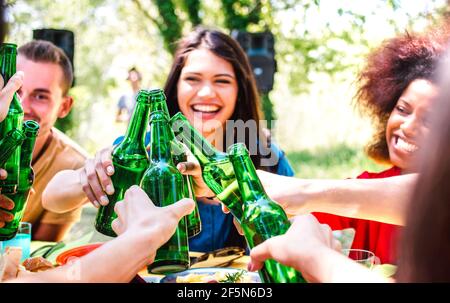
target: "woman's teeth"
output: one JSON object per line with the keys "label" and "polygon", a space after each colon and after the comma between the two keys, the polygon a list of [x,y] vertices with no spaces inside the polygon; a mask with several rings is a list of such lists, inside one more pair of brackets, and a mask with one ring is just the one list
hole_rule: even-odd
{"label": "woman's teeth", "polygon": [[416,151],[418,150],[418,146],[415,145],[407,142],[400,138],[398,138],[397,143],[397,147],[411,153]]}
{"label": "woman's teeth", "polygon": [[192,107],[194,111],[209,113],[218,112],[216,111],[220,110],[220,107],[216,105],[193,105]]}

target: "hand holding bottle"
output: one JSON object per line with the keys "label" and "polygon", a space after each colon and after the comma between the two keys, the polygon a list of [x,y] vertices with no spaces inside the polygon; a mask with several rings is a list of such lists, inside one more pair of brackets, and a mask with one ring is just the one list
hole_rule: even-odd
{"label": "hand holding bottle", "polygon": [[146,193],[138,186],[134,185],[126,191],[123,201],[117,202],[114,209],[118,216],[112,223],[113,230],[119,235],[126,233],[132,235],[140,234],[146,237],[150,237],[155,245],[155,250],[165,243],[173,234],[181,218],[192,212],[195,206],[194,200],[188,199],[183,199],[171,205],[164,207],[159,207],[155,206]]}
{"label": "hand holding bottle", "polygon": [[191,175],[193,179],[194,183],[194,189],[196,197],[214,197],[215,195],[209,188],[203,180],[201,167],[197,160],[193,157],[191,153],[188,153],[188,162],[182,162],[177,164],[177,169],[184,175]]}
{"label": "hand holding bottle", "polygon": [[281,206],[288,216],[291,216],[308,213],[311,211],[310,207],[312,199],[312,195],[314,194],[314,182],[311,180],[307,180],[291,177],[283,176],[261,170],[257,170],[258,177],[263,185],[265,190],[271,199],[273,200]]}
{"label": "hand holding bottle", "polygon": [[8,111],[11,102],[13,98],[13,94],[22,86],[23,82],[24,74],[22,71],[18,71],[8,82],[5,86],[4,83],[4,79],[0,75],[0,89],[1,87],[0,95],[0,122],[4,120]]}
{"label": "hand holding bottle", "polygon": [[339,241],[335,239],[329,226],[325,224],[320,224],[313,215],[308,214],[295,217],[289,229],[285,234],[271,238],[265,241],[251,250],[250,254],[251,260],[248,266],[249,271],[254,271],[262,268],[265,260],[272,259],[282,264],[292,267],[301,272],[304,278],[310,282],[319,282],[319,272],[320,266],[318,266],[326,255],[330,253],[334,253],[333,250],[340,251],[341,247]]}
{"label": "hand holding bottle", "polygon": [[107,147],[97,152],[94,158],[86,160],[85,166],[79,171],[80,175],[80,181],[83,190],[90,202],[94,204],[95,208],[101,205],[107,205],[109,201],[106,194],[110,195],[114,193],[114,187],[110,178],[114,173],[114,168],[111,155],[112,147]]}
{"label": "hand holding bottle", "polygon": [[183,199],[171,205],[164,207],[157,207],[143,190],[139,186],[135,185],[126,190],[124,200],[117,202],[114,209],[118,216],[113,222],[112,226],[115,232],[119,235],[128,232],[132,234],[139,232],[151,232],[155,234],[153,239],[158,239],[161,245],[166,242],[173,233],[181,218],[190,213],[196,207],[192,199]]}
{"label": "hand holding bottle", "polygon": [[12,200],[5,196],[0,194],[0,228],[4,227],[7,222],[11,222],[13,220],[14,216],[9,212],[6,210],[12,210],[14,207],[14,203]]}
{"label": "hand holding bottle", "polygon": [[[4,120],[8,111],[11,100],[12,102],[13,94],[23,85],[24,72],[19,71],[10,79],[6,85],[4,85],[3,77],[0,76],[0,87],[1,89],[0,94],[0,122]],[[14,207],[14,202],[10,199],[5,196],[0,194],[0,208],[4,209],[0,211],[0,229],[4,226],[6,222],[12,221],[13,217],[11,213],[5,210],[12,210]],[[0,180],[6,179],[7,175],[6,170],[0,168]]]}
{"label": "hand holding bottle", "polygon": [[[0,89],[1,87],[0,94],[0,122],[2,122],[6,116],[11,102],[13,98],[13,94],[21,87],[23,83],[24,73],[21,71],[19,71],[11,78],[5,87],[3,77],[0,76]],[[0,180],[6,179],[8,173],[4,169],[0,168]]]}

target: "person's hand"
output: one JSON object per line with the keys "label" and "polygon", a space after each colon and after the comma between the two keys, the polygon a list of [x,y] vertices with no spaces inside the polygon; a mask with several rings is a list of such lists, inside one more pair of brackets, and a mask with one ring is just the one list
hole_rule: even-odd
{"label": "person's hand", "polygon": [[[3,180],[7,178],[7,171],[1,168],[0,169],[0,180]],[[1,194],[1,190],[0,192]]]}
{"label": "person's hand", "polygon": [[110,176],[114,175],[114,169],[111,156],[112,147],[108,147],[103,149],[96,153],[95,158],[86,159],[85,166],[80,171],[80,181],[83,190],[87,197],[95,207],[104,206],[108,204],[109,202],[107,195],[112,195],[114,192],[114,188]]}
{"label": "person's hand", "polygon": [[234,216],[233,219],[233,223],[236,229],[240,235],[244,235],[243,229],[242,228],[240,224]]}
{"label": "person's hand", "polygon": [[197,160],[188,156],[188,162],[181,162],[177,164],[177,169],[184,175],[191,175],[194,183],[194,190],[196,197],[214,197],[215,195],[209,188],[203,180],[201,167]]}
{"label": "person's hand", "polygon": [[[242,228],[240,224],[236,218],[236,217],[233,216],[233,223],[236,229],[240,235],[244,235],[243,229]],[[230,210],[222,203],[221,202],[222,211],[226,214],[230,213]]]}
{"label": "person's hand", "polygon": [[[212,204],[216,204],[221,203],[222,211],[227,214],[230,212],[226,206],[222,203],[214,199],[201,199],[201,198],[206,197],[215,197],[215,194],[209,188],[203,180],[201,166],[192,154],[188,153],[188,162],[181,162],[177,164],[177,169],[184,175],[191,175],[193,179],[194,185],[194,190],[196,197],[199,197],[202,202]],[[239,234],[243,236],[243,231],[240,225],[233,216],[233,222]]]}
{"label": "person's hand", "polygon": [[[15,75],[13,75],[4,87],[4,81],[2,76],[0,76],[0,121],[1,122],[4,120],[8,112],[9,107],[11,102],[13,98],[13,94],[22,86],[23,82],[24,74],[22,71],[18,71]],[[0,180],[6,179],[7,175],[6,170],[0,168]]]}
{"label": "person's hand", "polygon": [[5,196],[0,194],[0,228],[4,227],[7,222],[11,222],[14,218],[13,214],[7,211],[7,210],[11,210],[13,209],[15,205],[13,201],[7,197]]}
{"label": "person's hand", "polygon": [[[22,86],[23,82],[24,74],[22,71],[18,71],[15,75],[12,76],[5,87],[3,78],[1,75],[0,78],[0,123],[4,120],[8,112],[10,104],[13,98],[14,93]],[[10,222],[13,218],[12,214],[6,211],[5,210],[11,210],[14,208],[14,202],[5,196],[0,195],[0,207],[5,209],[0,211],[0,228],[4,226],[6,222]],[[6,170],[0,168],[0,180],[6,179],[7,175]]]}
{"label": "person's hand", "polygon": [[4,120],[6,116],[11,102],[13,98],[14,93],[22,86],[23,82],[24,74],[22,71],[18,71],[17,73],[13,75],[5,86],[3,77],[0,76],[0,122]]}
{"label": "person's hand", "polygon": [[276,201],[277,200],[281,197],[282,197],[284,193],[283,191],[284,187],[288,184],[285,179],[290,178],[290,177],[283,176],[265,171],[263,170],[257,170],[257,173],[260,180],[266,192],[269,196],[272,199]]}
{"label": "person's hand", "polygon": [[195,207],[195,202],[190,199],[183,199],[171,205],[164,207],[159,207],[155,206],[146,193],[138,186],[134,185],[125,192],[124,200],[116,203],[114,209],[118,217],[112,223],[112,228],[118,235],[127,234],[131,236],[138,235],[144,239],[151,239],[153,252],[151,260],[153,259],[157,249],[169,240],[174,233],[181,218],[187,215],[193,211]]}
{"label": "person's hand", "polygon": [[309,214],[296,216],[291,226],[285,234],[271,238],[265,241],[251,250],[250,254],[251,260],[248,266],[249,271],[254,271],[262,268],[264,260],[273,259],[285,265],[292,267],[301,272],[304,278],[311,282],[317,282],[315,266],[320,260],[322,250],[335,250],[340,251],[341,247],[339,242],[333,237],[332,232],[329,226],[324,224],[320,224],[314,216]]}
{"label": "person's hand", "polygon": [[261,170],[257,170],[258,176],[268,196],[282,207],[289,216],[301,214],[301,213],[310,212],[304,209],[308,200],[307,190],[310,181],[300,179],[291,177],[283,176]]}

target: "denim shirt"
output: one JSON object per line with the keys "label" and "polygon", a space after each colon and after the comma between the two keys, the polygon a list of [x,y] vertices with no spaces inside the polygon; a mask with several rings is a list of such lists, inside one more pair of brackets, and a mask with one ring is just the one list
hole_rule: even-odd
{"label": "denim shirt", "polygon": [[[221,205],[208,204],[198,200],[197,202],[202,224],[201,232],[196,236],[189,238],[189,251],[206,252],[230,246],[243,246],[244,241],[243,237],[238,235],[233,223],[233,215],[223,213]],[[294,176],[294,172],[289,162],[284,153],[276,144],[272,142],[271,147],[272,151],[278,155],[279,161],[277,171],[277,175]],[[114,144],[120,143],[124,137],[120,137],[115,140]],[[150,138],[149,133],[146,134],[146,145],[148,145]],[[237,239],[237,241],[230,240],[230,235]],[[234,235],[229,234],[234,233]]]}

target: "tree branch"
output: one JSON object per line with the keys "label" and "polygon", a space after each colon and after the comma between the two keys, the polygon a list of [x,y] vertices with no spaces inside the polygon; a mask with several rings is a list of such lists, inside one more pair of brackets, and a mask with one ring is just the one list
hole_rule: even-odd
{"label": "tree branch", "polygon": [[183,0],[182,3],[184,8],[188,15],[190,21],[194,27],[202,23],[202,21],[199,15],[200,5],[200,1],[198,0]]}
{"label": "tree branch", "polygon": [[158,27],[159,31],[162,31],[162,24],[157,20],[150,15],[145,8],[144,8],[139,0],[132,0],[135,4],[139,10],[144,16]]}

